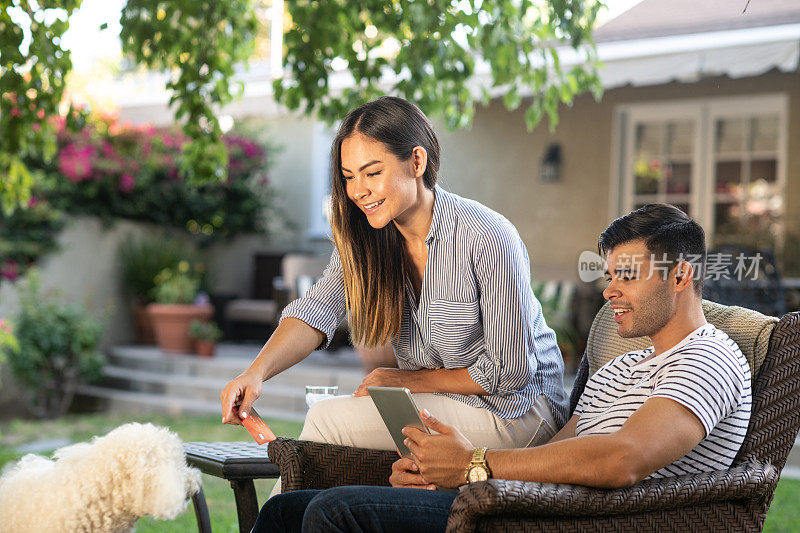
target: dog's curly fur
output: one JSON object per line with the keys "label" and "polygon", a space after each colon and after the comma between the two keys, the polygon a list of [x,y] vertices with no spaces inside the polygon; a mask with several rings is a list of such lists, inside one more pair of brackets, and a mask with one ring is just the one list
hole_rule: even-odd
{"label": "dog's curly fur", "polygon": [[163,519],[172,519],[185,510],[189,498],[200,489],[200,471],[188,467],[180,439],[167,429],[148,424],[131,423],[119,427],[102,437],[95,437],[91,443],[80,443],[56,450],[53,461],[30,453],[9,468],[0,480],[0,533],[43,532],[115,532],[131,531],[137,519],[146,515]]}

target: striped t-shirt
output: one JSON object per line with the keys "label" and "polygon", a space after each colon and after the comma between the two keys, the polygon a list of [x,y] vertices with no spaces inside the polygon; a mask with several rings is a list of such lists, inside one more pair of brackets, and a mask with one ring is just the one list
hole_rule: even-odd
{"label": "striped t-shirt", "polygon": [[[539,395],[545,394],[555,420],[560,426],[566,422],[568,400],[563,387],[563,362],[553,330],[547,326],[539,303],[531,290],[529,258],[524,244],[514,226],[504,217],[477,202],[460,197],[436,186],[431,227],[425,240],[428,256],[418,303],[410,280],[406,280],[406,294],[399,334],[392,342],[399,367],[404,370],[467,368],[471,378],[489,394],[483,395],[443,394],[474,407],[484,408],[501,417],[509,419],[520,417],[533,407]],[[335,248],[322,278],[303,296],[286,307],[280,318],[295,317],[326,334],[327,340],[320,348],[327,346],[337,326],[346,316],[345,290],[341,260]],[[386,260],[403,260],[399,257]]]}
{"label": "striped t-shirt", "polygon": [[[751,375],[748,363],[738,346],[725,333],[706,323],[691,333],[674,347],[644,362],[654,351],[653,347],[625,354],[610,361],[589,378],[575,411],[579,418],[575,435],[607,434],[615,432],[648,399],[654,397],[669,398],[687,407],[699,418],[705,430],[705,438],[685,456],[647,477],[663,477],[725,469],[730,467],[744,440],[751,412]],[[669,428],[669,420],[664,420],[665,430]]]}

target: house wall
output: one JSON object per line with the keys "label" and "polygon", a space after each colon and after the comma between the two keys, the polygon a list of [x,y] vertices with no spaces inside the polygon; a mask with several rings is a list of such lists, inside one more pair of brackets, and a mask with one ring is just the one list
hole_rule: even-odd
{"label": "house wall", "polygon": [[[442,185],[452,191],[479,201],[503,214],[516,226],[528,248],[534,277],[542,279],[577,279],[577,260],[582,250],[595,250],[597,236],[617,214],[613,212],[611,198],[617,189],[617,180],[612,175],[613,134],[612,129],[614,109],[617,105],[651,101],[736,96],[781,92],[789,95],[788,157],[785,207],[787,228],[800,228],[800,76],[772,71],[759,77],[734,80],[723,77],[705,79],[694,83],[679,83],[650,87],[625,87],[607,91],[599,104],[588,94],[577,98],[572,107],[561,109],[558,127],[552,134],[545,123],[528,133],[524,123],[524,107],[509,113],[499,101],[477,111],[472,129],[467,131],[447,132],[440,129],[443,158],[440,175]],[[563,178],[557,183],[544,183],[539,180],[540,163],[547,147],[554,142],[562,144]]]}
{"label": "house wall", "polygon": [[[610,147],[608,131],[611,121],[611,108],[583,98],[575,102],[573,108],[564,110],[557,130],[551,134],[547,127],[538,126],[532,133],[526,130],[523,108],[509,113],[498,100],[477,112],[471,131],[441,132],[443,159],[441,171],[442,185],[457,194],[472,198],[503,214],[516,226],[528,249],[534,277],[540,279],[577,279],[577,261],[581,250],[594,250],[599,228],[604,227],[608,217],[607,208]],[[562,179],[554,183],[543,183],[539,178],[541,160],[548,146],[556,142],[562,145]]]}

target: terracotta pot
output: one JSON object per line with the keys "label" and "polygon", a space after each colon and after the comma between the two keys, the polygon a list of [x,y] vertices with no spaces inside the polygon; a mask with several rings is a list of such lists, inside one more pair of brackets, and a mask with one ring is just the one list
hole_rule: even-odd
{"label": "terracotta pot", "polygon": [[195,342],[195,351],[198,356],[205,357],[213,357],[215,354],[217,342],[213,341],[209,341],[197,339]]}
{"label": "terracotta pot", "polygon": [[147,310],[152,322],[158,347],[163,351],[170,353],[192,353],[194,346],[193,340],[189,335],[189,324],[194,320],[208,322],[213,314],[213,305],[202,305],[162,304],[153,303],[147,306]]}
{"label": "terracotta pot", "polygon": [[377,368],[382,367],[387,367],[396,368],[398,365],[397,360],[394,354],[393,346],[390,344],[374,348],[368,348],[359,345],[354,347],[361,360],[364,373],[368,374]]}
{"label": "terracotta pot", "polygon": [[136,339],[137,343],[150,345],[155,344],[155,337],[151,319],[147,311],[147,306],[140,303],[133,303],[131,306],[131,313],[134,321],[134,325],[136,333]]}

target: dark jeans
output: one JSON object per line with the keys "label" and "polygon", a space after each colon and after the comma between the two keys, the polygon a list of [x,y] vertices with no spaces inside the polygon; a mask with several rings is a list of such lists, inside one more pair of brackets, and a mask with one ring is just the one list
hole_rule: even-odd
{"label": "dark jeans", "polygon": [[334,487],[323,491],[317,490],[295,491],[278,495],[268,500],[263,506],[253,529],[253,533],[280,532],[299,532],[312,533],[327,532],[404,533],[445,531],[449,511],[456,493],[417,489],[365,486]]}

